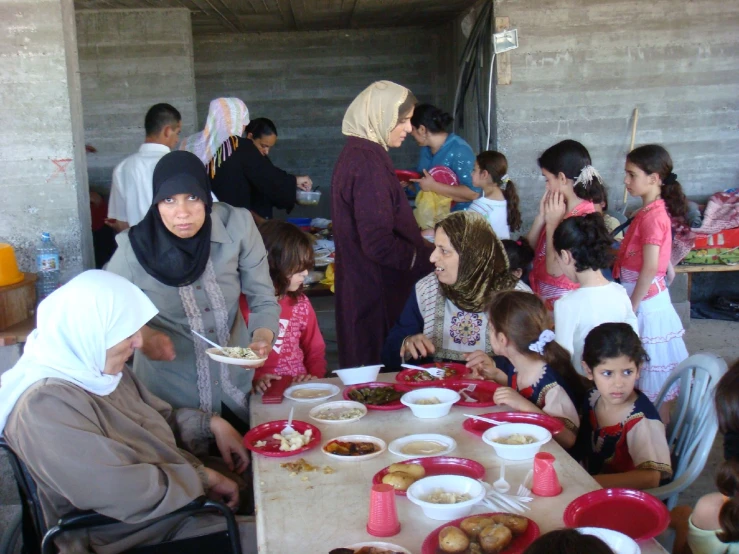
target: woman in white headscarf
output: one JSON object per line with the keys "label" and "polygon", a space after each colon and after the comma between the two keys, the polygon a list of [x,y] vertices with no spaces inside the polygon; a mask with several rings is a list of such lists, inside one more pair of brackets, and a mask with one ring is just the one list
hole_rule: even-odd
{"label": "woman in white headscarf", "polygon": [[415,281],[432,270],[429,257],[433,249],[432,245],[423,239],[399,181],[396,177],[388,148],[398,148],[411,131],[410,121],[416,100],[409,89],[388,81],[378,81],[369,86],[354,99],[344,116],[342,131],[348,138],[334,169],[331,188],[333,227],[336,250],[336,325],[340,367],[348,367],[379,363],[385,337],[398,317]]}
{"label": "woman in white headscarf", "polygon": [[[113,554],[141,544],[214,532],[222,522],[210,516],[192,518],[183,524],[183,517],[164,517],[205,493],[236,508],[240,502],[237,483],[204,465],[194,454],[207,454],[210,439],[214,438],[229,467],[240,474],[247,468],[248,458],[237,432],[221,418],[191,409],[175,409],[147,391],[124,365],[142,341],[140,330],[158,311],[144,293],[125,279],[108,272],[92,270],[78,276],[43,300],[38,309],[38,328],[31,334],[21,360],[0,378],[0,433],[28,468],[36,484],[38,496],[47,525],[53,525],[60,517],[75,509],[92,510],[125,522],[92,532],[71,533],[58,540],[61,552],[103,552]],[[254,541],[243,530],[242,542]]]}

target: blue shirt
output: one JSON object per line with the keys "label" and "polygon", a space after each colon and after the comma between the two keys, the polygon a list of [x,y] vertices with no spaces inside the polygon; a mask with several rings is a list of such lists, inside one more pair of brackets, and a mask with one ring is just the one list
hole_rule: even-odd
{"label": "blue shirt", "polygon": [[[466,141],[454,133],[449,133],[445,142],[436,154],[432,154],[429,146],[422,147],[417,168],[419,173],[436,166],[445,166],[450,168],[457,176],[461,185],[466,186],[478,194],[482,194],[481,188],[472,186],[472,173],[476,158],[474,152]],[[472,202],[459,202],[453,207],[452,211],[466,210]]]}

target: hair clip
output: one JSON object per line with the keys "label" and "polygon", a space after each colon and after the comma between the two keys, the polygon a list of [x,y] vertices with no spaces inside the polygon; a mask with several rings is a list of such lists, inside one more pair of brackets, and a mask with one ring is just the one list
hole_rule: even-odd
{"label": "hair clip", "polygon": [[555,333],[549,329],[544,329],[539,336],[538,340],[534,342],[529,345],[529,350],[538,354],[543,355],[545,346],[550,342],[552,342],[555,338]]}
{"label": "hair clip", "polygon": [[587,165],[583,167],[579,175],[575,181],[573,187],[579,184],[583,184],[587,188],[592,182],[595,177],[602,181],[601,177],[598,171],[591,165]]}
{"label": "hair clip", "polygon": [[677,182],[677,176],[674,172],[670,172],[667,177],[663,180],[663,184],[665,185],[669,185],[673,184]]}

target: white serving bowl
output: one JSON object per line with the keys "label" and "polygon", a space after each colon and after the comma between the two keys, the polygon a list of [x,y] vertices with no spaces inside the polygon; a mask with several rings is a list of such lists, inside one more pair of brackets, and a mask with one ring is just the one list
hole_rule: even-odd
{"label": "white serving bowl", "polygon": [[380,371],[383,365],[372,365],[366,366],[335,370],[334,371],[344,385],[352,385],[373,382],[375,382]]}
{"label": "white serving bowl", "polygon": [[[352,462],[368,460],[377,457],[386,451],[387,447],[386,443],[381,439],[377,437],[366,435],[346,435],[331,439],[325,442],[322,447],[322,450],[325,455],[331,458],[342,461]],[[327,452],[325,449],[332,441],[351,442],[369,442],[375,444],[378,449],[374,452],[361,456],[343,456]]]}
{"label": "white serving bowl", "polygon": [[580,534],[592,535],[597,537],[607,544],[614,554],[641,554],[640,548],[634,540],[625,534],[609,529],[592,527],[575,528]]}
{"label": "white serving bowl", "polygon": [[[482,501],[486,493],[484,486],[478,481],[468,477],[457,475],[437,475],[420,479],[411,485],[407,490],[407,498],[412,502],[420,506],[427,517],[436,520],[447,521],[469,516],[474,506]],[[423,500],[433,493],[439,490],[460,494],[469,494],[472,499],[454,504],[436,504],[427,502]]]}
{"label": "white serving bowl", "polygon": [[[524,460],[533,458],[539,451],[542,446],[551,440],[552,434],[545,428],[535,425],[523,423],[506,423],[508,424],[497,425],[492,427],[483,433],[482,440],[493,447],[498,457],[509,460]],[[536,442],[530,444],[520,445],[511,445],[494,442],[495,439],[504,438],[514,434],[521,434],[531,436],[535,438]]]}
{"label": "white serving bowl", "polygon": [[[460,394],[453,390],[444,388],[428,387],[423,387],[411,391],[404,394],[400,399],[401,403],[409,407],[415,416],[419,418],[439,418],[445,416],[450,412],[452,405],[460,400]],[[417,402],[424,399],[427,399],[435,397],[442,403],[436,404],[418,404]]]}

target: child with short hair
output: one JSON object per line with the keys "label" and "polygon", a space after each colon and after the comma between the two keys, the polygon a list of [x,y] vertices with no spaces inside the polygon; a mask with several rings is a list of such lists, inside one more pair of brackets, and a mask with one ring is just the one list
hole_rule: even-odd
{"label": "child with short hair", "polygon": [[527,547],[523,554],[614,554],[610,547],[602,540],[597,536],[581,533],[575,529],[558,529],[544,534],[537,538],[531,545]]}
{"label": "child with short hair", "polygon": [[[626,175],[624,182],[629,193],[642,199],[643,207],[636,212],[621,244],[613,274],[626,288],[639,323],[639,334],[650,359],[642,369],[638,387],[651,401],[655,400],[670,373],[677,365],[689,356],[683,340],[684,328],[672,304],[665,280],[670,260],[672,244],[672,229],[671,216],[677,219],[684,218],[687,208],[685,196],[673,170],[672,158],[661,145],[645,145],[632,150],[627,156],[625,167]],[[678,389],[676,385],[667,394],[666,401],[677,397]],[[663,404],[661,414],[666,422],[669,415],[669,404]]]}
{"label": "child with short hair", "polygon": [[577,449],[588,471],[603,488],[619,487],[638,489],[650,489],[658,486],[661,480],[672,477],[670,452],[665,435],[665,428],[654,405],[636,386],[641,367],[650,359],[636,333],[630,325],[623,323],[604,323],[594,328],[585,339],[582,358],[587,377],[596,385],[586,399]]}
{"label": "child with short hair", "polygon": [[518,279],[514,288],[516,290],[532,293],[532,289],[528,286],[527,282],[531,264],[534,256],[533,250],[525,239],[520,238],[514,241],[510,239],[501,241],[508,257],[510,272]]}
{"label": "child with short hair", "polygon": [[[253,387],[255,391],[263,392],[269,388],[271,382],[284,376],[291,376],[297,382],[325,377],[326,372],[325,343],[319,329],[315,312],[309,300],[303,293],[303,284],[308,272],[314,266],[314,255],[310,238],[293,224],[277,220],[268,220],[259,227],[267,253],[270,273],[281,310],[278,336],[265,364],[254,372]],[[239,300],[242,313],[247,324],[250,312],[243,294]]]}
{"label": "child with short hair", "polygon": [[585,374],[581,364],[582,350],[585,337],[594,327],[607,322],[627,322],[638,334],[638,323],[626,290],[620,284],[608,281],[600,271],[610,267],[613,261],[612,240],[600,215],[593,213],[576,218],[565,219],[556,229],[553,236],[554,248],[564,275],[581,287],[565,294],[554,303],[554,323],[557,342],[570,352],[573,366],[581,375]]}
{"label": "child with short hair", "polygon": [[522,223],[521,213],[519,207],[519,199],[515,183],[508,177],[508,165],[506,157],[502,153],[495,151],[484,151],[477,156],[472,174],[472,181],[474,186],[482,189],[482,195],[471,203],[469,209],[477,212],[483,215],[491,226],[499,239],[509,239],[511,231],[518,231]]}
{"label": "child with short hair", "polygon": [[477,359],[467,361],[477,375],[504,385],[495,391],[494,400],[496,404],[504,404],[523,412],[547,414],[561,420],[565,425],[565,429],[554,437],[566,449],[574,445],[580,421],[576,407],[582,401],[585,391],[582,379],[575,371],[570,361],[569,353],[554,341],[550,315],[541,300],[535,295],[519,291],[503,291],[495,294],[488,309],[490,343],[496,355],[494,361],[479,351],[475,352]]}

